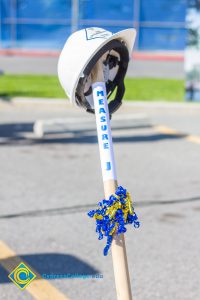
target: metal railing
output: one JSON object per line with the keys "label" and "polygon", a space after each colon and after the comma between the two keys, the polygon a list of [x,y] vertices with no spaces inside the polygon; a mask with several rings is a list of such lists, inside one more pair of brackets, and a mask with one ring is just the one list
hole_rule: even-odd
{"label": "metal railing", "polygon": [[[82,0],[72,0],[70,8],[71,14],[71,18],[66,19],[40,18],[22,18],[17,16],[18,4],[17,0],[11,0],[10,12],[10,16],[2,16],[2,0],[0,0],[0,48],[7,47],[13,48],[17,47],[19,39],[19,27],[22,25],[27,26],[32,25],[32,26],[36,25],[47,26],[47,34],[48,32],[48,26],[56,26],[59,28],[68,28],[68,31],[73,32],[80,28],[90,26],[97,26],[109,28],[109,27],[116,28],[121,28],[132,27],[136,28],[138,34],[137,35],[135,47],[136,49],[140,49],[140,42],[139,37],[142,33],[141,34],[141,29],[166,29],[175,30],[173,29],[181,30],[185,29],[185,24],[184,20],[182,21],[141,21],[140,16],[141,3],[139,2],[142,0],[134,0],[132,3],[133,14],[133,18],[128,20],[96,19],[80,19],[80,8],[79,3]],[[3,34],[3,30],[6,30],[10,32],[10,36],[7,40],[7,43],[4,42],[5,38]],[[38,48],[40,48],[40,40],[38,39]],[[38,30],[38,38],[40,33]],[[47,35],[47,41],[48,39],[48,33]],[[26,30],[26,27],[23,28]],[[34,42],[37,44],[37,41]],[[28,48],[28,42],[27,45]]]}

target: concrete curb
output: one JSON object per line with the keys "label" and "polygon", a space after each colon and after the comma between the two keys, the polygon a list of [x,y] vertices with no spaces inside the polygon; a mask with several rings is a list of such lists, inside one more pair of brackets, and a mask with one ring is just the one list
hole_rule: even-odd
{"label": "concrete curb", "polygon": [[[7,101],[6,101],[0,98],[0,104],[12,105],[15,106],[38,106],[43,107],[41,106],[58,107],[73,107],[68,99],[64,99],[44,98],[33,98],[19,97],[15,97]],[[155,108],[162,109],[166,108],[179,109],[195,109],[200,110],[200,102],[182,102],[184,103],[176,102],[154,101],[130,101],[124,100],[123,102],[124,106],[130,107],[143,108]]]}
{"label": "concrete curb", "polygon": [[[47,134],[61,133],[65,133],[69,131],[74,132],[77,128],[80,132],[80,127],[83,131],[87,130],[91,130],[92,127],[95,131],[96,129],[94,119],[83,118],[85,117],[81,118],[77,119],[71,118],[62,118],[43,120],[38,120],[34,123],[34,127],[33,131],[35,136],[40,138],[45,136]],[[118,114],[113,118],[112,123],[112,128],[118,128],[121,121],[123,121],[123,125],[124,127],[128,127],[132,126],[133,128],[136,126],[150,126],[150,123],[146,114],[136,113],[138,114],[128,114],[122,115]]]}
{"label": "concrete curb", "polygon": [[200,110],[200,102],[178,102],[152,101],[128,101],[126,100],[124,101],[126,105],[127,106],[141,108],[155,108],[162,109],[166,108],[173,109],[195,109]]}
{"label": "concrete curb", "polygon": [[57,109],[64,108],[71,108],[72,106],[68,100],[64,99],[60,99],[40,98],[31,98],[19,97],[15,97],[8,100],[5,100],[0,98],[0,107],[13,107],[34,108],[38,109],[45,108],[43,109],[48,108],[54,109],[59,108]]}

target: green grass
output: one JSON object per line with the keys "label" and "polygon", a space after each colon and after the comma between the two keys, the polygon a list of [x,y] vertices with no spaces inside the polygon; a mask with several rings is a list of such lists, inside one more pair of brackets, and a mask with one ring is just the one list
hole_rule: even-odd
{"label": "green grass", "polygon": [[34,75],[4,75],[0,77],[0,96],[8,97],[14,97],[18,96],[27,97],[36,97],[57,98],[66,98],[65,94],[61,87],[57,77],[56,76]]}
{"label": "green grass", "polygon": [[149,100],[156,101],[183,101],[184,99],[184,80],[166,79],[144,78],[127,78],[125,83],[126,85],[126,90],[125,94],[124,99],[131,100],[141,100],[145,101]]}
{"label": "green grass", "polygon": [[[16,96],[31,97],[61,98],[66,98],[65,94],[62,89],[56,76],[24,75],[4,75],[0,77],[0,96],[8,99]],[[124,99],[129,100],[141,100],[145,101],[149,100],[154,101],[183,101],[184,97],[184,80],[164,79],[142,78],[127,78],[125,81],[126,91]]]}

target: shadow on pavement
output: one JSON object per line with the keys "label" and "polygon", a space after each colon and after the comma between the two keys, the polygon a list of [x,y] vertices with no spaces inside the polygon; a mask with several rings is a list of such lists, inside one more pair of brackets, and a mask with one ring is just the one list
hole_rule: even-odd
{"label": "shadow on pavement", "polygon": [[[33,134],[33,123],[15,123],[11,124],[0,124],[0,145],[12,145],[16,146],[31,145],[59,144],[63,143],[84,144],[92,144],[97,143],[97,138],[96,133],[94,129],[90,129],[70,130],[65,132],[61,134],[49,134],[42,138],[29,137],[28,134]],[[184,134],[166,134],[154,133],[156,134],[140,135],[113,136],[113,141],[117,143],[124,143],[131,142],[135,143],[144,142],[154,142],[162,140],[169,140],[179,139],[187,136]],[[151,125],[137,125],[135,126],[119,126],[112,129],[113,131],[118,130],[138,129],[145,128],[151,128]],[[66,136],[66,134],[74,135],[72,136]]]}
{"label": "shadow on pavement", "polygon": [[[10,95],[9,97],[8,94],[1,93],[3,94],[1,94],[0,92],[0,100],[2,101],[9,102],[11,99]],[[0,75],[1,75],[1,74],[0,73]]]}
{"label": "shadow on pavement", "polygon": [[12,123],[10,124],[0,124],[0,137],[3,137],[13,139],[18,139],[23,138],[23,133],[29,133],[33,132],[33,123]]}
{"label": "shadow on pavement", "polygon": [[[43,274],[50,275],[50,274],[54,275],[58,275],[71,274],[72,276],[76,274],[83,275],[92,275],[99,274],[99,271],[87,263],[76,257],[71,255],[66,254],[50,253],[46,253],[42,254],[32,254],[19,256],[22,262],[27,263],[31,270],[36,273],[37,277],[40,278]],[[15,256],[0,260],[0,284],[11,283],[11,281],[8,277],[9,272],[5,270],[2,266],[9,266],[9,269],[14,269],[19,263],[18,257]]]}
{"label": "shadow on pavement", "polygon": [[[84,212],[85,213],[92,209],[93,209],[98,205],[95,203],[93,204],[77,205],[69,207],[69,206],[39,210],[26,211],[17,213],[4,215],[0,215],[0,220],[3,219],[11,219],[29,217],[54,216],[52,215],[64,215],[71,214],[80,213]],[[134,203],[135,208],[136,207],[146,207],[160,205],[170,205],[187,203],[196,202],[200,201],[200,196],[195,196],[197,197],[191,197],[183,199],[160,200],[154,200],[138,201]]]}

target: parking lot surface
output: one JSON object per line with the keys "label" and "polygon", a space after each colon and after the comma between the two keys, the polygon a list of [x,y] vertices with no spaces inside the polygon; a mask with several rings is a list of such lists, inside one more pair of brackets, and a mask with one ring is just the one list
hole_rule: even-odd
{"label": "parking lot surface", "polygon": [[[46,104],[41,105],[0,102],[0,288],[0,300],[47,299],[71,299],[80,300],[84,299],[111,300],[116,299],[111,253],[106,257],[102,255],[105,240],[98,242],[94,221],[88,218],[87,211],[95,207],[103,197],[103,189],[94,116],[65,104],[57,105]],[[119,184],[127,188],[132,195],[136,211],[141,222],[141,227],[136,230],[130,226],[125,236],[133,297],[138,300],[198,300],[200,296],[200,258],[199,254],[200,244],[200,106],[196,105],[132,104],[126,103],[118,113],[112,117],[114,146]],[[79,274],[90,275],[101,274],[103,278],[71,278],[47,280],[47,285],[40,279],[35,280],[24,292],[20,290],[7,278],[8,272],[18,259],[26,263],[39,274]],[[33,127],[36,120],[48,121],[61,118],[66,120],[68,128],[63,132],[46,132],[44,137],[38,137],[34,134]]]}

